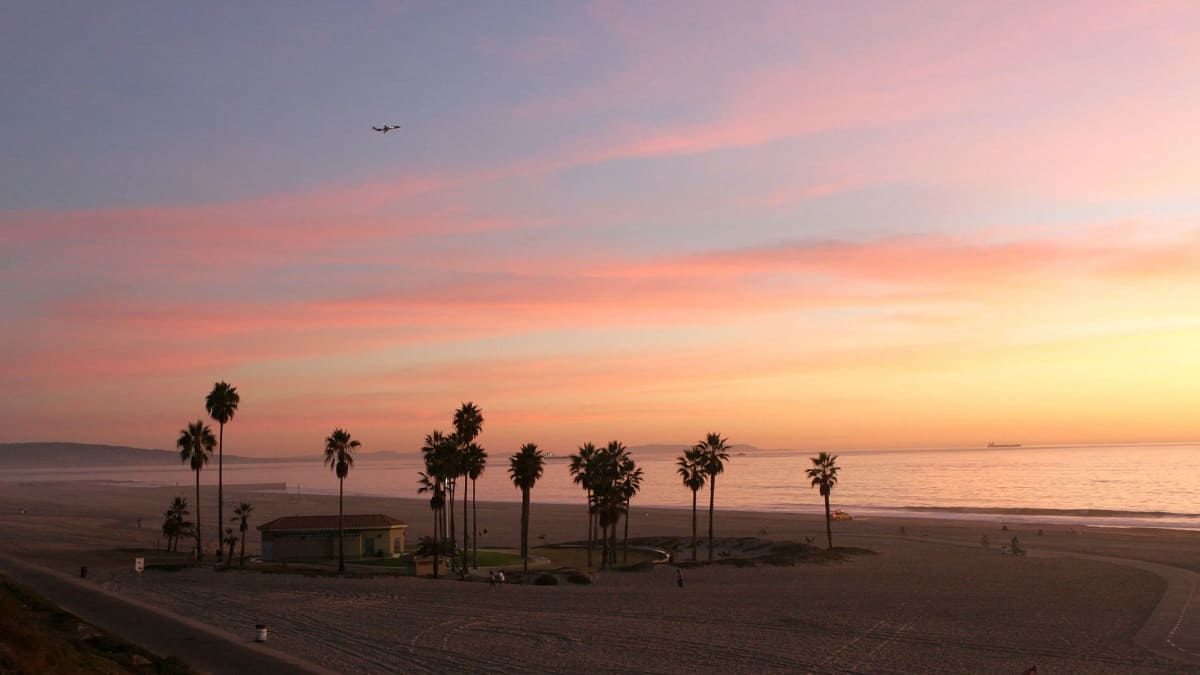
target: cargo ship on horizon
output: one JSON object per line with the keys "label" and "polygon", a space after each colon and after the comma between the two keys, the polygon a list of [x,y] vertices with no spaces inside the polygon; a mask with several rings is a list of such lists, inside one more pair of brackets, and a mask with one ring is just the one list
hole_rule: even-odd
{"label": "cargo ship on horizon", "polygon": [[1021,443],[997,443],[993,441],[989,441],[987,445],[988,448],[1017,448],[1021,447]]}

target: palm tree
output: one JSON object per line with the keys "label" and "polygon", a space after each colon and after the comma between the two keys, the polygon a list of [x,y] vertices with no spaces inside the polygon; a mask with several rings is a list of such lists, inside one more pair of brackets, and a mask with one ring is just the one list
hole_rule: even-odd
{"label": "palm tree", "polygon": [[197,518],[194,530],[196,542],[196,560],[200,560],[202,556],[202,541],[201,537],[199,483],[200,472],[209,460],[213,449],[217,442],[210,429],[202,420],[198,420],[194,423],[189,423],[185,428],[181,430],[176,445],[180,453],[181,462],[190,462],[190,467],[196,474],[196,500]]}
{"label": "palm tree", "polygon": [[698,491],[704,487],[707,475],[704,470],[704,453],[698,448],[685,449],[682,454],[677,460],[677,473],[681,476],[683,484],[693,492],[692,521],[692,561],[697,560],[697,499]]}
{"label": "palm tree", "polygon": [[419,477],[419,485],[418,494],[431,493],[430,506],[434,520],[432,540],[433,544],[434,568],[433,575],[436,580],[438,576],[438,569],[440,544],[439,531],[440,515],[445,505],[444,493],[441,480],[433,473],[420,472]]}
{"label": "palm tree", "polygon": [[[451,485],[451,477],[458,470],[457,441],[452,434],[448,436],[439,430],[426,435],[422,451],[428,477],[432,480],[436,478],[444,500],[448,496]],[[443,538],[447,537],[445,512],[440,511],[438,525],[440,529],[439,536]]]}
{"label": "palm tree", "polygon": [[232,528],[226,527],[224,542],[228,547],[228,555],[227,559],[231,562],[234,548],[238,541],[238,537],[233,534]]}
{"label": "palm tree", "polygon": [[727,439],[722,437],[717,433],[708,433],[705,438],[694,447],[704,454],[704,471],[709,480],[710,494],[708,544],[708,560],[711,561],[713,557],[713,516],[715,501],[715,492],[716,476],[724,471],[725,463],[729,458],[728,450],[730,449]]}
{"label": "palm tree", "polygon": [[339,519],[338,524],[339,560],[338,573],[345,572],[344,563],[343,508],[343,488],[344,480],[353,464],[353,459],[352,451],[361,446],[360,442],[352,439],[349,432],[340,428],[336,428],[325,440],[324,463],[333,469],[339,481]]}
{"label": "palm tree", "polygon": [[522,445],[519,451],[510,457],[509,475],[514,485],[522,491],[521,534],[521,553],[523,560],[523,570],[528,571],[528,537],[530,506],[530,493],[537,480],[542,477],[544,466],[544,456],[534,443],[527,443]]}
{"label": "palm tree", "polygon": [[467,568],[467,553],[470,547],[471,535],[471,530],[469,526],[467,508],[467,497],[465,493],[465,483],[470,475],[469,458],[474,440],[481,434],[484,419],[480,410],[473,402],[463,402],[454,415],[453,422],[455,429],[455,436],[458,442],[457,453],[459,457],[459,475],[464,476],[463,515],[463,570]]}
{"label": "palm tree", "polygon": [[811,480],[811,487],[819,487],[820,493],[824,498],[826,519],[827,539],[828,548],[832,550],[832,538],[830,500],[830,495],[833,488],[837,483],[840,469],[836,464],[837,456],[821,451],[816,457],[810,458],[814,466],[806,471],[807,475]]}
{"label": "palm tree", "polygon": [[569,469],[573,482],[585,489],[588,507],[588,567],[592,566],[592,549],[595,518],[592,503],[591,476],[595,467],[593,463],[599,451],[593,443],[589,442],[579,446],[576,454],[570,456]]}
{"label": "palm tree", "polygon": [[628,540],[630,504],[632,497],[637,495],[640,491],[643,478],[643,470],[635,464],[630,457],[627,463],[623,465],[619,488],[621,494],[624,498],[625,503],[624,514],[623,557],[623,562],[628,562]]}
{"label": "palm tree", "polygon": [[164,515],[165,519],[162,528],[163,534],[167,539],[167,551],[177,551],[179,537],[189,534],[192,528],[192,523],[184,519],[189,513],[187,499],[178,495],[172,502]]}
{"label": "palm tree", "polygon": [[473,511],[472,516],[471,540],[473,545],[474,555],[474,566],[478,568],[478,542],[477,501],[476,486],[477,480],[485,470],[488,456],[486,450],[475,443],[471,443],[467,446],[464,458],[464,466],[467,476],[471,482]]}
{"label": "palm tree", "polygon": [[[240,402],[240,396],[235,388],[223,381],[214,384],[212,391],[206,397],[205,406],[207,411],[213,419],[219,423],[218,450],[218,523],[223,523],[223,428],[226,423],[232,420]],[[218,563],[220,563],[220,550],[218,550]]]}
{"label": "palm tree", "polygon": [[240,567],[244,567],[246,533],[248,528],[248,522],[250,513],[255,509],[250,503],[244,501],[234,508],[234,516],[231,520],[239,522],[239,530],[241,537],[241,546],[239,562]]}

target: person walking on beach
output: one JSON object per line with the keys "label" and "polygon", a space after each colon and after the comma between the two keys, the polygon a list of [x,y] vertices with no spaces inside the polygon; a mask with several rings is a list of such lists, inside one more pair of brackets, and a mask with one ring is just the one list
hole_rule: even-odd
{"label": "person walking on beach", "polygon": [[684,588],[684,581],[681,569],[677,568],[676,573],[676,581],[679,588]]}
{"label": "person walking on beach", "polygon": [[496,573],[494,570],[489,573],[489,586],[494,588],[496,585]]}
{"label": "person walking on beach", "polygon": [[497,573],[497,583],[501,585],[505,584],[505,576],[503,570],[499,570]]}

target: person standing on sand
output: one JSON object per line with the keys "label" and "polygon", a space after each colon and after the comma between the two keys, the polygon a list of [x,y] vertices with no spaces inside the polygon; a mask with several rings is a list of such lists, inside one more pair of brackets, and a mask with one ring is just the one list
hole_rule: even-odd
{"label": "person standing on sand", "polygon": [[501,585],[505,584],[505,576],[503,570],[499,570],[497,573],[497,583]]}
{"label": "person standing on sand", "polygon": [[684,588],[684,582],[681,569],[677,568],[676,573],[676,578],[677,584],[679,588]]}

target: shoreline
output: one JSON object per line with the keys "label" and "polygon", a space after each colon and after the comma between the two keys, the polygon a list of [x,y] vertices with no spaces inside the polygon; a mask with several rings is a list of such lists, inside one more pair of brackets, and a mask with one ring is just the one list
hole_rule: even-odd
{"label": "shoreline", "polygon": [[[1200,532],[1200,515],[1157,511],[1118,511],[1106,509],[1047,509],[1035,507],[903,506],[858,506],[834,503],[831,508],[848,510],[855,519],[886,519],[900,521],[936,521],[949,523],[1014,524],[1024,526],[1084,527],[1184,532]],[[194,485],[187,485],[182,481],[172,485],[159,481],[122,480],[109,478],[71,479],[29,480],[0,481],[0,490],[6,485],[23,486],[89,484],[148,490],[184,490],[183,497],[194,493]],[[823,505],[818,504],[806,509],[722,507],[718,504],[718,512],[757,514],[765,517],[790,516],[824,519]],[[227,490],[291,497],[297,497],[296,487],[282,481],[260,481],[247,483],[226,483]],[[347,491],[344,497],[365,500],[388,499],[415,502],[424,501],[417,497],[402,497]],[[640,504],[635,500],[633,510],[690,511],[690,507],[659,504]],[[298,494],[303,497],[336,498],[336,489],[303,491]],[[536,489],[534,503],[552,507],[582,507],[582,501],[536,501]],[[489,504],[496,507],[521,503],[518,496],[512,500],[481,500],[480,504]],[[202,490],[215,490],[216,486],[201,483]],[[707,504],[701,504],[698,511],[703,514],[707,512]]]}

